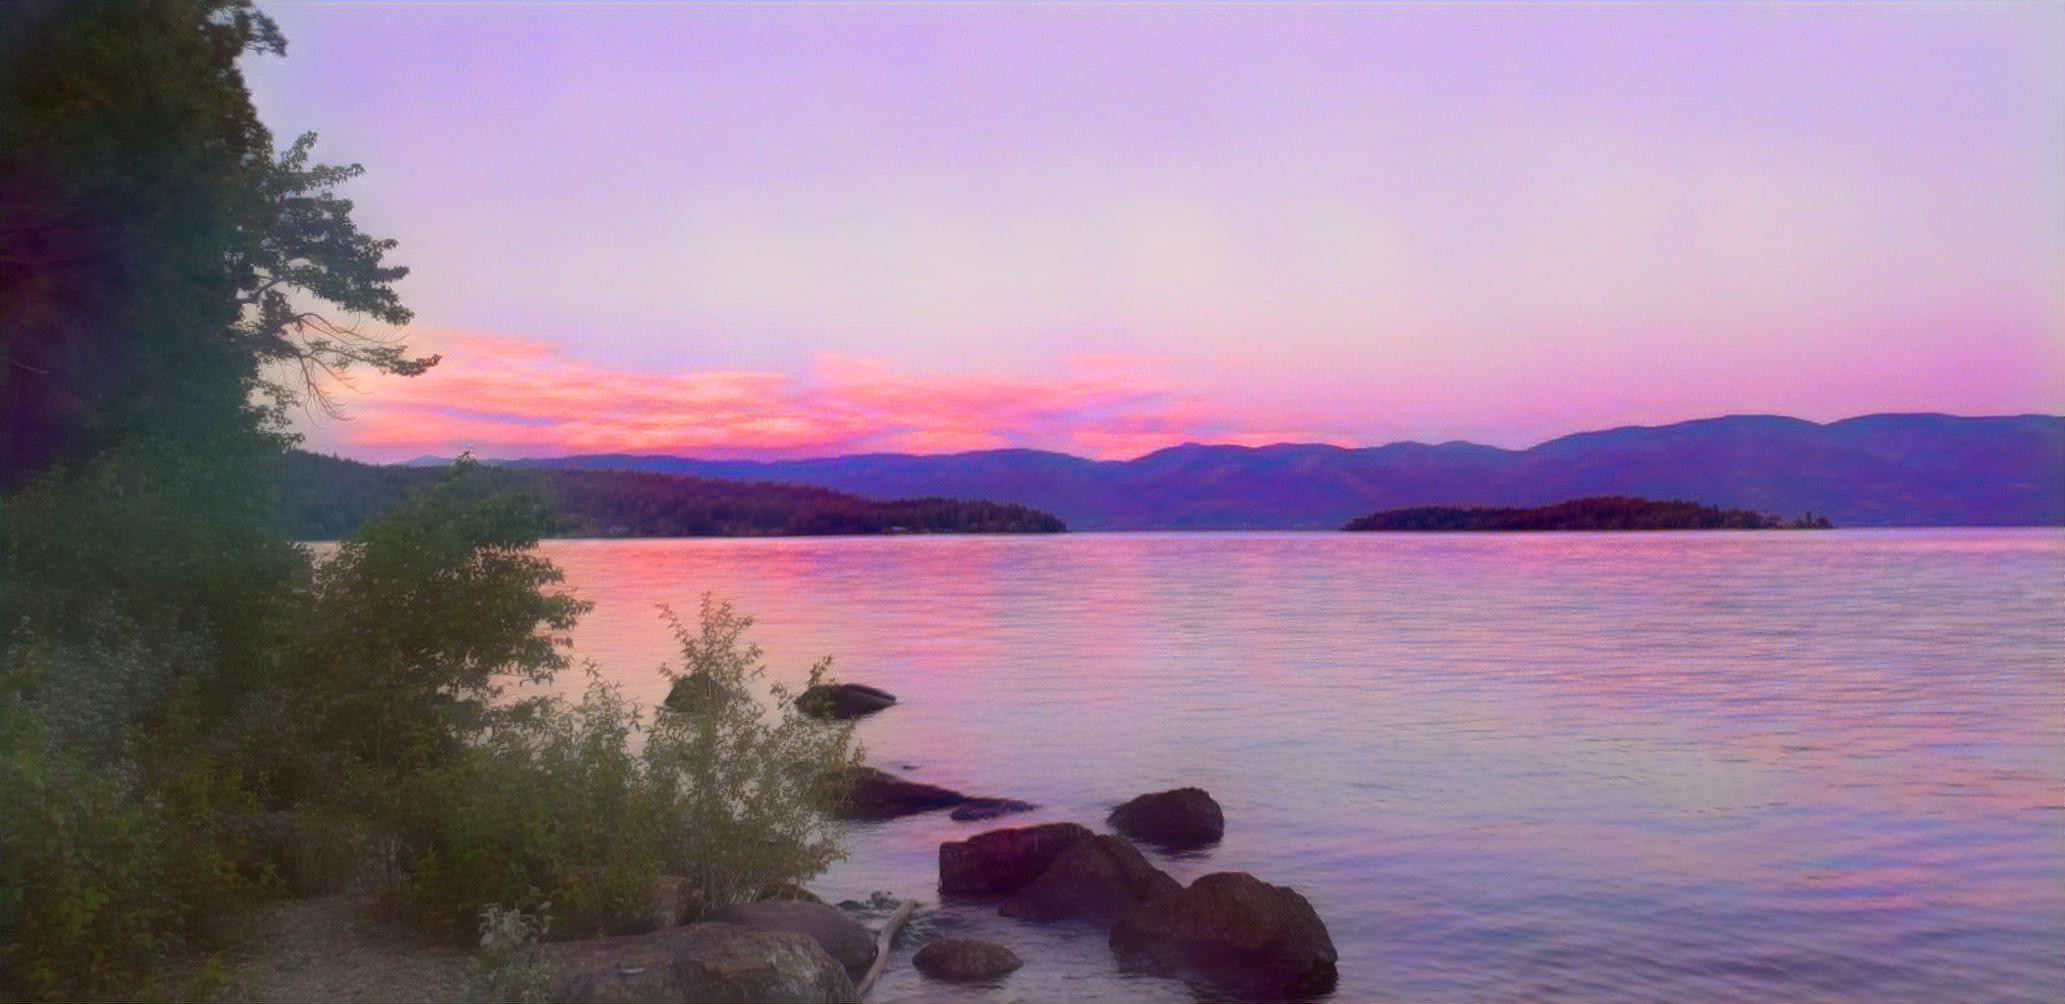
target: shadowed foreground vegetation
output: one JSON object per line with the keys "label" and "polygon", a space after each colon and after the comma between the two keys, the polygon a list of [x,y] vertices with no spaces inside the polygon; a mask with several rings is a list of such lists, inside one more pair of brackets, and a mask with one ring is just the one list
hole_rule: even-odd
{"label": "shadowed foreground vegetation", "polygon": [[1415,507],[1382,512],[1350,521],[1343,529],[1350,531],[1576,531],[1831,528],[1829,520],[1809,514],[1789,522],[1778,517],[1741,509],[1725,509],[1684,501],[1655,501],[1626,497],[1592,497],[1536,508]]}
{"label": "shadowed foreground vegetation", "polygon": [[[355,367],[407,378],[438,364],[369,326],[405,324],[389,242],[360,233],[338,189],[361,169],[312,163],[313,135],[280,146],[256,117],[238,65],[245,54],[284,55],[285,39],[248,0],[20,0],[0,7],[0,256],[8,269],[0,290],[0,1000],[211,995],[233,976],[218,966],[173,965],[225,948],[262,899],[353,885],[425,940],[504,945],[542,933],[592,935],[643,915],[661,872],[691,883],[706,909],[814,876],[839,854],[827,785],[858,760],[848,729],[800,717],[784,689],[766,684],[743,616],[712,599],[680,630],[680,674],[705,678],[711,699],[684,713],[646,713],[592,678],[570,698],[548,684],[571,670],[567,632],[586,609],[532,545],[566,526],[543,490],[634,526],[831,526],[844,516],[830,500],[811,516],[710,503],[700,516],[622,478],[547,483],[466,463],[357,486],[291,453],[290,410],[323,406],[341,374]],[[282,490],[347,538],[323,561],[281,531]],[[488,994],[514,999],[537,988],[488,979]]]}
{"label": "shadowed foreground vegetation", "polygon": [[[548,536],[575,537],[769,536],[910,533],[1055,533],[1067,530],[1061,519],[1019,505],[937,498],[878,501],[826,489],[769,483],[722,481],[643,472],[482,466],[474,477],[480,491],[533,491],[554,501],[557,518]],[[284,532],[298,540],[339,539],[441,476],[438,468],[378,466],[297,451],[288,456],[278,483]]]}

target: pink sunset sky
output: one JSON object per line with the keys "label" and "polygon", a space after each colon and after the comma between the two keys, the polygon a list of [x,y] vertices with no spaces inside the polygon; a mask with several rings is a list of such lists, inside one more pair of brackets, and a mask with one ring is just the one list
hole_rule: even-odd
{"label": "pink sunset sky", "polygon": [[621,452],[770,457],[1027,446],[1116,459],[1183,442],[1470,440],[1515,447],[1581,429],[1752,411],[1827,420],[1874,411],[2065,412],[2065,5],[1683,5],[768,6],[276,3],[290,56],[247,64],[262,115],[280,136],[319,131],[318,154],[368,167],[348,191],[367,231],[399,239],[414,346],[446,356],[429,376],[360,381],[347,421],[302,420],[311,447],[379,461],[471,449],[489,457]]}

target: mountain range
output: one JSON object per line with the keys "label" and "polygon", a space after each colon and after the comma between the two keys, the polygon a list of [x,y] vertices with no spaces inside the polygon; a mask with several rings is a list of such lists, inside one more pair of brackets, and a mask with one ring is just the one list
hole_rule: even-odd
{"label": "mountain range", "polygon": [[811,485],[878,499],[938,496],[1015,503],[1056,514],[1075,529],[1333,529],[1373,511],[1419,506],[1536,506],[1587,496],[1613,495],[1685,500],[1796,517],[1810,510],[1842,526],[2065,525],[2065,416],[1964,417],[1938,414],[1874,414],[1824,424],[1781,416],[1744,415],[1577,433],[1517,451],[1463,442],[1403,442],[1361,449],[1307,443],[1265,446],[1181,445],[1126,461],[1100,461],[1040,450],[1006,449],[936,455],[864,454],[800,460],[752,461],[618,454],[507,461],[510,466],[638,470],[715,479]]}

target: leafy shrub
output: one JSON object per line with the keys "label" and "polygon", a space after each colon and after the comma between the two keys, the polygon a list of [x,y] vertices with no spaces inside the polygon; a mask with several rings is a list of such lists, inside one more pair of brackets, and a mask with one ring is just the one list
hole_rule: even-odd
{"label": "leafy shrub", "polygon": [[550,999],[551,964],[537,954],[536,944],[551,925],[546,914],[528,914],[512,908],[491,906],[480,912],[480,951],[477,961],[479,983],[485,999],[520,1004],[543,1004]]}
{"label": "leafy shrub", "polygon": [[512,681],[543,683],[568,665],[566,632],[590,605],[553,589],[563,575],[532,548],[554,523],[549,506],[536,495],[512,493],[473,498],[479,465],[463,459],[445,479],[378,520],[367,523],[315,572],[312,609],[296,655],[298,686],[308,692],[296,705],[305,713],[295,729],[325,751],[348,756],[353,766],[382,770],[433,767],[461,754],[468,736],[491,723],[505,684]]}
{"label": "leafy shrub", "polygon": [[[840,855],[838,826],[819,811],[839,770],[860,760],[848,726],[826,724],[798,714],[785,688],[770,685],[771,705],[760,698],[761,650],[743,639],[751,619],[706,596],[695,632],[668,613],[682,647],[687,671],[662,670],[672,678],[706,680],[711,698],[689,713],[655,709],[652,723],[614,687],[592,679],[581,702],[544,698],[490,717],[463,754],[440,768],[403,775],[366,775],[368,800],[386,799],[396,838],[391,896],[412,915],[449,937],[489,905],[540,913],[550,903],[554,937],[598,936],[645,912],[653,879],[663,873],[690,876],[709,907],[747,899],[815,876]],[[812,681],[826,680],[828,662],[812,668]]]}
{"label": "leafy shrub", "polygon": [[147,773],[129,756],[98,763],[57,741],[12,674],[0,700],[0,997],[84,997],[145,985],[164,954],[188,941],[202,922],[220,915],[243,887],[214,842],[213,812],[238,798],[202,757],[175,755],[161,760]]}
{"label": "leafy shrub", "polygon": [[[691,632],[670,609],[664,612],[682,649],[683,668],[662,670],[678,688],[686,682],[700,697],[682,710],[660,710],[645,745],[645,764],[671,810],[662,853],[669,871],[697,881],[705,904],[718,905],[750,898],[765,889],[809,880],[841,856],[838,825],[821,812],[844,770],[861,762],[850,725],[827,724],[800,714],[790,691],[778,683],[768,685],[774,706],[763,705],[755,695],[765,675],[761,648],[743,639],[753,620],[707,594],[702,598],[698,630]],[[829,682],[829,658],[811,667],[809,684]]]}
{"label": "leafy shrub", "polygon": [[392,822],[396,868],[388,876],[387,898],[436,932],[456,937],[489,905],[541,912],[550,901],[559,934],[587,936],[603,933],[613,920],[642,913],[652,879],[658,874],[658,835],[665,822],[666,804],[656,797],[630,741],[639,713],[613,687],[593,681],[579,704],[557,699],[538,702],[480,732],[461,755],[436,768],[399,775],[371,773],[362,776],[362,798]]}

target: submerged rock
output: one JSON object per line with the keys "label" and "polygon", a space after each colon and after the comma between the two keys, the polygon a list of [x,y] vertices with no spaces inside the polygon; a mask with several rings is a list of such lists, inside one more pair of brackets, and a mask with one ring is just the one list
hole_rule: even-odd
{"label": "submerged rock", "polygon": [[940,939],[927,944],[912,957],[913,966],[928,977],[940,980],[958,982],[982,982],[997,979],[1021,967],[1023,962],[1009,949],[991,942],[978,939]]}
{"label": "submerged rock", "polygon": [[980,821],[1020,812],[1030,811],[1039,807],[1031,803],[1009,799],[982,797],[968,798],[949,813],[952,819],[959,821]]}
{"label": "submerged rock", "polygon": [[1032,882],[1071,846],[1094,835],[1080,824],[1062,822],[1027,827],[992,830],[961,841],[951,841],[939,845],[940,892],[973,895],[1014,893]]}
{"label": "submerged rock", "polygon": [[755,930],[731,924],[704,922],[639,935],[585,940],[544,946],[543,950],[555,967],[551,999],[561,1002],[710,1001],[791,1002],[854,1002],[858,997],[847,971],[807,936],[788,932]]}
{"label": "submerged rock", "polygon": [[863,716],[885,709],[897,702],[894,695],[880,689],[860,684],[845,683],[841,684],[821,684],[807,688],[797,699],[796,707],[805,714],[822,719],[846,720]]}
{"label": "submerged rock", "polygon": [[1224,835],[1224,817],[1220,806],[1203,790],[1193,786],[1139,796],[1119,806],[1110,813],[1108,821],[1114,828],[1134,839],[1174,849],[1190,849],[1218,842]]}
{"label": "submerged rock", "polygon": [[998,910],[1002,915],[1031,921],[1094,920],[1108,923],[1117,919],[1123,912],[1154,897],[1181,891],[1180,883],[1151,864],[1132,844],[1116,836],[1098,835],[1070,846],[1039,877],[1004,901]]}
{"label": "submerged rock", "polygon": [[874,936],[862,925],[840,910],[820,903],[801,900],[769,900],[724,907],[709,914],[708,920],[764,931],[785,931],[808,936],[853,976],[863,974],[875,958]]}
{"label": "submerged rock", "polygon": [[838,803],[835,814],[844,819],[865,821],[887,819],[955,806],[967,801],[967,796],[947,788],[905,780],[871,767],[854,767],[843,774],[843,799]]}
{"label": "submerged rock", "polygon": [[1215,983],[1241,997],[1307,996],[1329,992],[1337,981],[1337,952],[1324,925],[1307,900],[1289,887],[1270,885],[1244,872],[1225,872],[1206,875],[1174,893],[1153,896],[1122,913],[1108,940],[1123,962],[1163,974]]}

